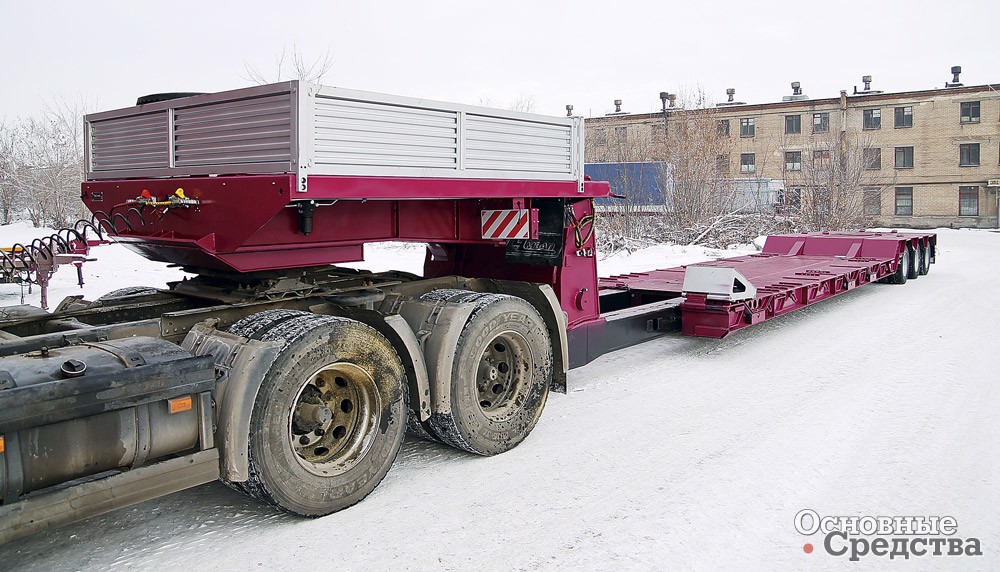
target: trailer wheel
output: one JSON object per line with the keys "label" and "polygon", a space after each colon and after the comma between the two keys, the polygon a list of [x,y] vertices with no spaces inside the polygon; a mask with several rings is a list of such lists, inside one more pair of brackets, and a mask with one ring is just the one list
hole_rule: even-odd
{"label": "trailer wheel", "polygon": [[286,511],[305,516],[321,516],[351,506],[369,494],[386,475],[397,454],[404,435],[407,410],[405,373],[400,359],[388,341],[374,329],[355,320],[329,316],[307,315],[292,317],[273,326],[260,337],[265,341],[284,340],[286,345],[264,379],[253,408],[250,427],[249,480],[240,486],[243,490]]}
{"label": "trailer wheel", "polygon": [[[434,413],[428,421],[430,432],[438,439],[459,449],[482,455],[495,455],[511,449],[525,439],[540,418],[551,385],[553,363],[551,342],[542,318],[530,304],[522,299],[507,295],[461,292],[444,298],[452,302],[473,302],[477,305],[464,327],[457,344],[451,379],[450,414]],[[427,294],[432,298],[442,299],[441,290]]]}
{"label": "trailer wheel", "polygon": [[903,252],[900,256],[896,272],[890,276],[888,282],[894,284],[905,284],[908,278],[910,271],[910,261],[909,248],[904,248]]}
{"label": "trailer wheel", "polygon": [[919,258],[920,262],[919,271],[919,275],[928,275],[930,268],[930,245],[919,244]]}
{"label": "trailer wheel", "polygon": [[907,277],[909,279],[917,279],[920,275],[920,269],[921,255],[917,250],[909,246],[906,249],[910,259]]}

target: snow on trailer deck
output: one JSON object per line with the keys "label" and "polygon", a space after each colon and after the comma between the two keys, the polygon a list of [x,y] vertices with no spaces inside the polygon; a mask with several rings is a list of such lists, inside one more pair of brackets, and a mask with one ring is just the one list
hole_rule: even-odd
{"label": "snow on trailer deck", "polygon": [[872,282],[892,277],[906,260],[901,257],[909,249],[906,255],[915,261],[911,274],[926,274],[935,257],[936,234],[932,233],[861,232],[827,232],[769,236],[761,253],[686,266],[601,278],[599,284],[602,300],[625,292],[639,301],[685,296],[679,305],[681,316],[681,333],[691,336],[721,338],[732,332],[790,312]]}

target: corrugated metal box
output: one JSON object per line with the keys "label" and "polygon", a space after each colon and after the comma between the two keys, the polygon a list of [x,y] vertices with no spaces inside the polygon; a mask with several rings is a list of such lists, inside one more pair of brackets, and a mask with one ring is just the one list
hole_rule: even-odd
{"label": "corrugated metal box", "polygon": [[295,81],[224,92],[187,97],[86,116],[86,180],[188,176],[291,173],[300,177],[329,175],[583,181],[583,126],[581,118],[561,118],[321,86]]}

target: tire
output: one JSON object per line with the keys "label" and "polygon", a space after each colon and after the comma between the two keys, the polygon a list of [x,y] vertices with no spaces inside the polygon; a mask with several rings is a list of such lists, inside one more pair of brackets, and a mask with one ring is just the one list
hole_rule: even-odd
{"label": "tire", "polygon": [[927,275],[929,272],[931,263],[930,260],[930,256],[931,248],[929,244],[925,245],[921,244],[919,248],[919,261],[920,259],[919,272],[920,275]]}
{"label": "tire", "polygon": [[251,339],[260,340],[263,335],[269,330],[282,322],[298,316],[318,316],[312,313],[298,310],[282,309],[273,309],[259,312],[245,317],[237,321],[229,328],[228,332]]}
{"label": "tire", "polygon": [[405,373],[399,357],[388,341],[373,328],[351,319],[309,314],[292,316],[261,330],[263,341],[284,340],[285,345],[260,386],[251,416],[249,450],[249,479],[239,487],[252,496],[295,514],[316,518],[357,504],[379,484],[393,463],[403,439],[407,410]]}
{"label": "tire", "polygon": [[907,278],[915,280],[920,277],[920,256],[918,251],[907,246],[907,252],[909,256],[910,262],[908,270]]}
{"label": "tire", "polygon": [[896,284],[905,284],[908,278],[910,264],[909,249],[904,247],[904,250],[900,257],[896,272],[891,276],[889,278],[889,283]]}
{"label": "tire", "polygon": [[551,342],[543,320],[536,310],[525,300],[508,295],[473,293],[465,291],[439,290],[425,295],[425,299],[472,303],[476,306],[460,334],[453,363],[450,387],[450,413],[434,413],[425,425],[434,437],[458,449],[485,456],[498,454],[510,450],[526,438],[536,424],[544,408],[552,378],[553,363]]}
{"label": "tire", "polygon": [[205,94],[204,92],[170,92],[168,93],[160,93],[141,96],[137,98],[136,105],[142,105],[176,99]]}
{"label": "tire", "polygon": [[111,291],[98,297],[94,302],[119,302],[157,293],[157,289],[151,287],[139,286],[132,286]]}

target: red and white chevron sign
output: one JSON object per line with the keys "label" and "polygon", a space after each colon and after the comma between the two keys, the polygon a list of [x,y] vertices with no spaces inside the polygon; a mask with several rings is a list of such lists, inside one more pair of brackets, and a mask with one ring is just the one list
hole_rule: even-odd
{"label": "red and white chevron sign", "polygon": [[487,239],[526,239],[530,238],[529,217],[529,209],[508,209],[504,210],[482,210],[482,238]]}

